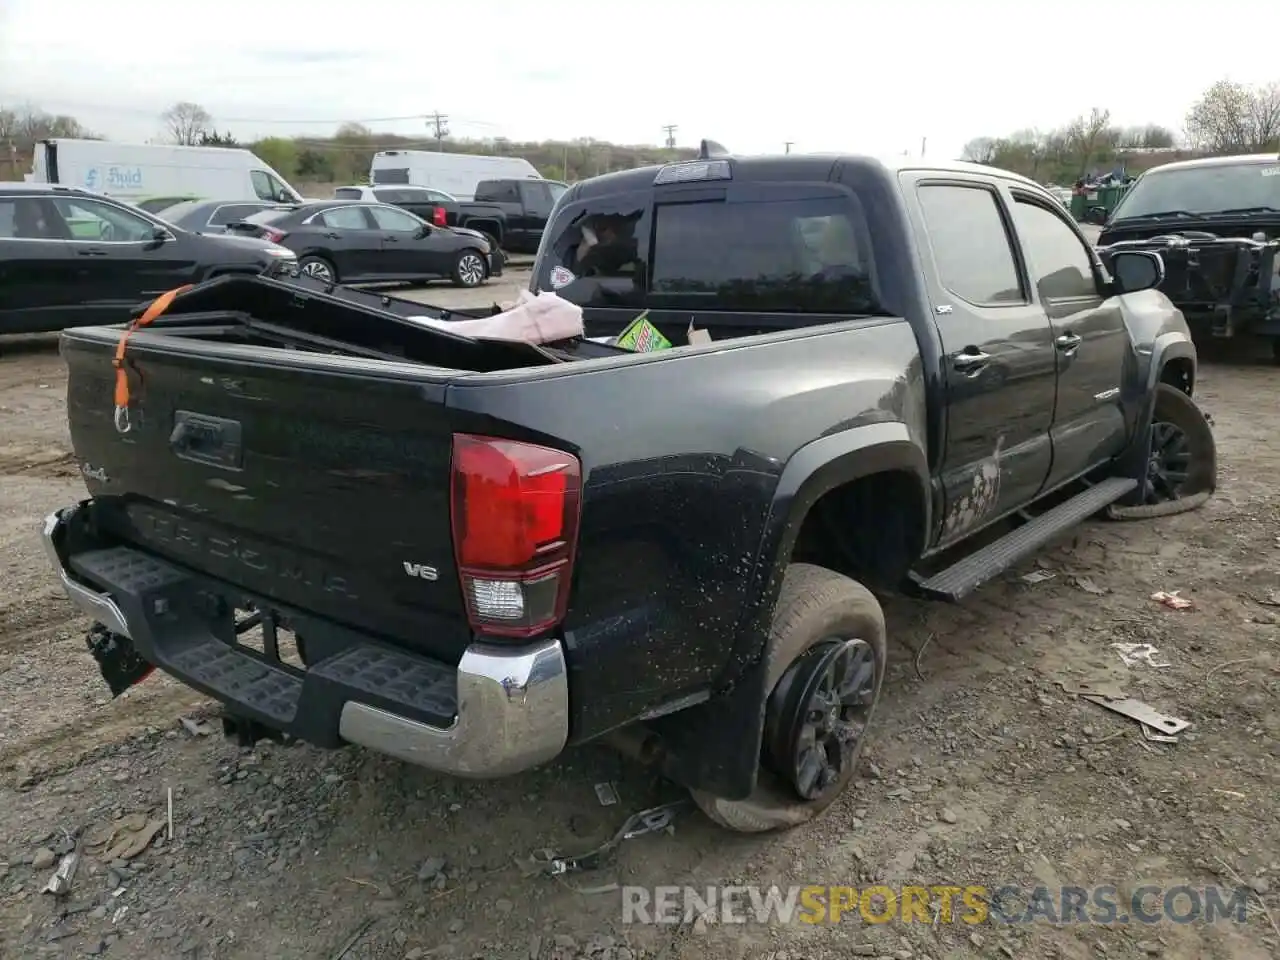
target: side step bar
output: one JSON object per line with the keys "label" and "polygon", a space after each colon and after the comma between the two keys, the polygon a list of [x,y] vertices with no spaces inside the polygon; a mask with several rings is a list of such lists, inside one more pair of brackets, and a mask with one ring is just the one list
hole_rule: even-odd
{"label": "side step bar", "polygon": [[1135,479],[1118,477],[1108,479],[1086,489],[1069,500],[1018,527],[996,541],[927,579],[918,581],[918,587],[927,596],[938,600],[958,601],[1036,551],[1052,539],[1123,497],[1139,485]]}

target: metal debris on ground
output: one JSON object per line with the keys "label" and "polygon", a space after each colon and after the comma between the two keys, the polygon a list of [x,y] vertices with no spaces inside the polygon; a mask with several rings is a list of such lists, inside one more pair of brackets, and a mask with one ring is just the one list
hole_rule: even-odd
{"label": "metal debris on ground", "polygon": [[1054,578],[1056,573],[1044,570],[1037,570],[1024,575],[1020,579],[1025,583],[1030,584],[1034,584],[1046,581]]}
{"label": "metal debris on ground", "polygon": [[1108,710],[1126,717],[1167,737],[1173,737],[1189,727],[1191,722],[1161,713],[1143,702],[1131,698],[1121,699],[1113,699],[1102,696],[1084,695],[1084,699],[1088,700]]}
{"label": "metal debris on ground", "polygon": [[41,891],[60,897],[66,896],[70,892],[81,857],[84,838],[84,833],[82,830],[77,838],[75,848],[70,852],[64,855],[54,873]]}
{"label": "metal debris on ground", "polygon": [[1108,682],[1068,681],[1056,681],[1066,694],[1078,696],[1099,696],[1113,700],[1123,700],[1127,695],[1116,683]]}
{"label": "metal debris on ground", "polygon": [[1151,599],[1171,609],[1178,610],[1190,609],[1194,606],[1193,601],[1180,596],[1180,591],[1159,591],[1151,595]]}
{"label": "metal debris on ground", "polygon": [[1071,581],[1078,589],[1095,596],[1105,596],[1108,591],[1096,585],[1092,580],[1086,576],[1072,576]]}
{"label": "metal debris on ground", "polygon": [[1168,661],[1157,661],[1158,649],[1150,643],[1111,643],[1112,648],[1116,649],[1120,657],[1126,666],[1136,666],[1142,664],[1155,668],[1172,666]]}
{"label": "metal debris on ground", "polygon": [[620,801],[614,785],[607,781],[594,784],[594,789],[599,802],[603,806],[609,806],[617,804]]}
{"label": "metal debris on ground", "polygon": [[619,830],[610,840],[593,850],[580,855],[566,856],[547,849],[535,851],[529,859],[529,874],[539,873],[551,876],[558,876],[568,873],[599,869],[624,841],[669,829],[676,814],[690,806],[691,800],[683,799],[640,811],[627,819]]}
{"label": "metal debris on ground", "polygon": [[181,725],[187,732],[193,736],[202,737],[211,735],[214,731],[214,727],[202,720],[195,720],[183,716],[180,720]]}

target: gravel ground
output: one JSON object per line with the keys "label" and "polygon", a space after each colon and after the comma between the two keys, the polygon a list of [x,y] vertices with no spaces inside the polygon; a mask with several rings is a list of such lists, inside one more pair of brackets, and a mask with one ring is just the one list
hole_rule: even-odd
{"label": "gravel ground", "polygon": [[[826,958],[1259,958],[1275,956],[1280,936],[1258,902],[1280,917],[1280,571],[1280,528],[1272,469],[1280,469],[1274,368],[1244,361],[1205,365],[1200,400],[1215,419],[1222,466],[1220,493],[1200,512],[1150,523],[1091,523],[960,607],[889,603],[891,658],[878,729],[852,794],[806,830],[760,839],[728,835],[689,811],[668,832],[630,840],[604,869],[558,878],[526,875],[519,867],[534,849],[587,850],[613,833],[626,814],[679,794],[646,772],[602,750],[580,749],[544,770],[489,784],[449,780],[363,752],[263,745],[250,752],[222,739],[211,703],[159,675],[112,702],[82,644],[86,627],[55,587],[35,534],[40,516],[83,495],[63,423],[64,371],[51,340],[0,344],[0,888],[0,957],[126,957],[132,960],[433,958],[787,960]],[[1257,891],[1245,924],[983,925],[912,923],[623,925],[618,884],[850,884],[1117,885],[1234,884],[1237,875]],[[1176,745],[1145,741],[1137,726],[1063,690],[1062,682],[1110,683],[1193,724]],[[85,827],[94,840],[64,901],[40,892],[71,833]],[[1126,666],[1110,643],[1152,642],[1168,667]],[[1157,590],[1179,590],[1194,607],[1175,611],[1151,601]],[[174,836],[162,830],[143,851],[147,823],[163,824],[172,790]],[[620,803],[601,807],[593,785],[612,780]],[[442,286],[420,296],[462,305],[459,294]],[[470,296],[472,304],[510,297],[493,286]]]}

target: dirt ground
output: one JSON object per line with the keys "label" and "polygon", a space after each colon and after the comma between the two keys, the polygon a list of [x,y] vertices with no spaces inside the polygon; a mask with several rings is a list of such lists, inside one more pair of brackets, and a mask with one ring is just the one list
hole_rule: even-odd
{"label": "dirt ground", "polygon": [[[958,607],[889,602],[891,660],[878,727],[853,793],[807,829],[763,839],[728,835],[692,811],[679,814],[670,831],[629,840],[605,868],[558,878],[526,875],[520,865],[535,849],[586,850],[610,836],[628,813],[680,795],[672,787],[603,750],[583,749],[538,772],[491,784],[448,780],[354,749],[338,752],[266,745],[249,752],[222,738],[210,703],[160,675],[112,702],[83,644],[86,627],[55,586],[35,533],[41,516],[83,495],[63,422],[64,373],[52,340],[0,346],[0,957],[128,957],[132,960],[433,958],[787,960],[838,958],[1264,958],[1280,950],[1280,872],[1280,529],[1274,479],[1280,470],[1278,370],[1257,362],[1210,363],[1203,367],[1200,400],[1213,417],[1222,461],[1220,492],[1201,511],[1160,521],[1090,524]],[[697,923],[624,926],[618,885],[936,884],[1117,886],[1123,895],[1142,885],[1236,885],[1238,879],[1255,889],[1244,924],[865,923],[854,912],[838,925]],[[150,817],[163,823],[172,790],[174,837],[161,833],[143,853],[118,849],[86,855],[65,901],[40,891],[73,831],[88,827],[111,847]],[[1060,683],[1107,683],[1193,724],[1176,745],[1147,741],[1138,726],[1064,690]],[[1111,643],[1150,642],[1168,666],[1125,666]],[[1150,598],[1158,590],[1179,590],[1193,608],[1170,610]],[[620,802],[602,807],[594,786],[613,782]]]}

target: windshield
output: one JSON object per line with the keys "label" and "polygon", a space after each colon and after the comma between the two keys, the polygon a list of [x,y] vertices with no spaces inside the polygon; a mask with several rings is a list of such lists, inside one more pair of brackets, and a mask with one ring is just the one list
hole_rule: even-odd
{"label": "windshield", "polygon": [[1157,168],[1144,174],[1130,189],[1115,209],[1112,220],[1171,211],[1185,211],[1195,214],[1207,215],[1230,209],[1261,207],[1280,208],[1280,161],[1274,164],[1243,163],[1193,167],[1163,171]]}

